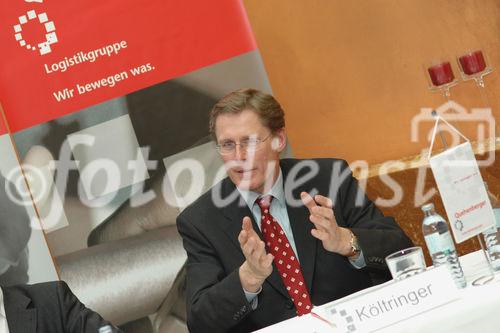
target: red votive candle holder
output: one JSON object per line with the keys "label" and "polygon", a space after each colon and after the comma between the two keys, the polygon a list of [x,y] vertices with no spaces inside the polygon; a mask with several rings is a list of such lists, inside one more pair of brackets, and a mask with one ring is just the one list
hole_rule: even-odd
{"label": "red votive candle holder", "polygon": [[486,64],[482,51],[478,50],[459,57],[459,61],[463,71],[466,75],[471,75],[479,73],[485,70]]}
{"label": "red votive candle holder", "polygon": [[444,62],[437,65],[432,66],[427,69],[430,76],[432,82],[434,86],[439,86],[450,83],[455,79],[450,62]]}

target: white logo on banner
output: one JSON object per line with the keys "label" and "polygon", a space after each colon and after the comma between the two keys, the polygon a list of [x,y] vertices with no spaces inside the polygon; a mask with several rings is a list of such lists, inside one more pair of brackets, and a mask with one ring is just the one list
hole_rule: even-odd
{"label": "white logo on banner", "polygon": [[[20,46],[33,51],[39,50],[41,56],[52,52],[51,45],[58,42],[57,36],[55,30],[56,30],[54,22],[49,20],[47,14],[44,12],[37,14],[35,10],[33,9],[18,17],[18,23],[13,26],[16,41],[18,41]],[[40,42],[26,41],[24,38],[22,33],[23,29],[23,25],[30,23],[35,24],[43,24],[45,31],[45,40]],[[35,2],[42,3],[44,0],[24,0],[27,2]]]}

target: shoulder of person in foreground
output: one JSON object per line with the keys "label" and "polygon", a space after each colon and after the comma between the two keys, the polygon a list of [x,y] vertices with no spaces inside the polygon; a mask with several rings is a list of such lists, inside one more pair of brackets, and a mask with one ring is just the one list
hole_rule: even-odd
{"label": "shoulder of person in foreground", "polygon": [[67,332],[71,333],[75,332],[96,333],[102,327],[108,325],[112,326],[112,332],[121,332],[105,320],[96,312],[86,307],[73,293],[65,281],[52,281],[43,283],[31,284],[26,284],[9,287],[14,293],[18,293],[30,299],[33,307],[37,308],[37,317],[41,320],[60,320]]}

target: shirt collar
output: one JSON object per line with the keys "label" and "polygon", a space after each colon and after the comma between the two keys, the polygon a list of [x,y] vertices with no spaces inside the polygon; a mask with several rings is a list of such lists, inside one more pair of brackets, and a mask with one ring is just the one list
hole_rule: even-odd
{"label": "shirt collar", "polygon": [[278,177],[275,182],[269,191],[263,194],[257,192],[245,190],[237,188],[239,192],[247,204],[250,209],[252,209],[254,205],[256,200],[261,196],[271,195],[274,199],[278,200],[281,205],[285,204],[284,203],[284,197],[283,178],[281,169],[280,167]]}

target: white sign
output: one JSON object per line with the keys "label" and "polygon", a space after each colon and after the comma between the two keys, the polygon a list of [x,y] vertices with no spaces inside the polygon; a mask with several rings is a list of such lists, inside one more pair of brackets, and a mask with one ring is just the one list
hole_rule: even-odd
{"label": "white sign", "polygon": [[441,266],[403,280],[387,284],[379,289],[323,305],[319,307],[315,307],[313,311],[328,322],[332,328],[337,327],[334,331],[343,332],[372,332],[389,326],[419,314],[460,299],[457,289],[446,266]]}
{"label": "white sign", "polygon": [[494,226],[495,226],[495,218],[484,183],[471,146],[469,142],[465,142],[430,158],[430,163],[453,233],[456,242],[460,243]]}

